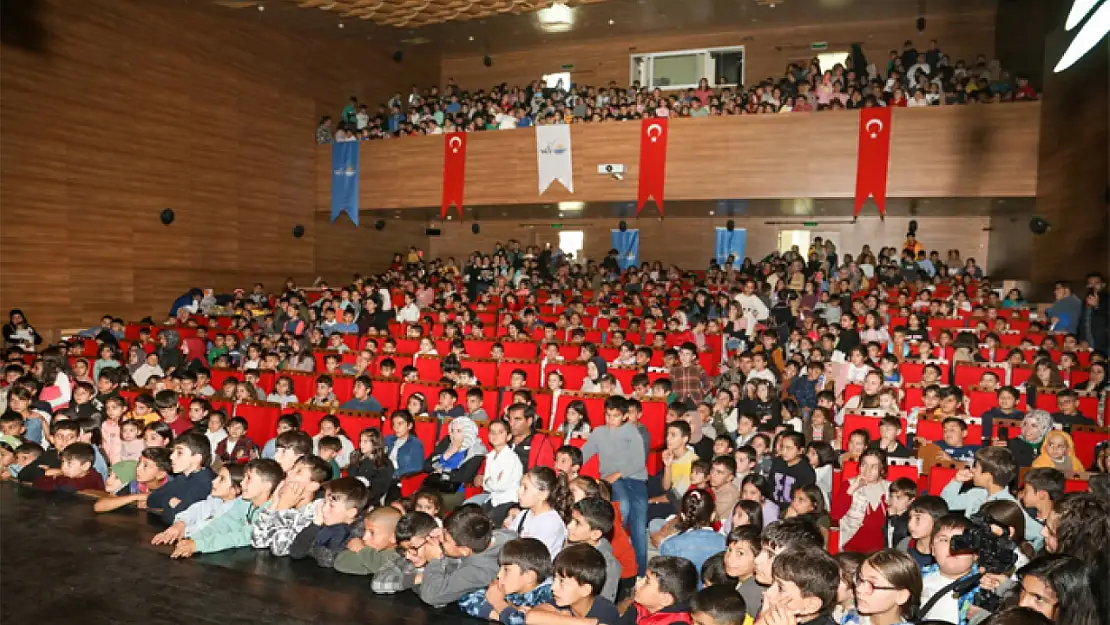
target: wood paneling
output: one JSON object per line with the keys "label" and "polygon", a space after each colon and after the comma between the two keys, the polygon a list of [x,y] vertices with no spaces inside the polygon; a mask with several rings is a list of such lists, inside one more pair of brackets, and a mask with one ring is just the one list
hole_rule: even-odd
{"label": "wood paneling", "polygon": [[[668,148],[666,196],[672,199],[854,197],[859,113],[831,111],[812,114],[766,115],[671,120]],[[894,112],[888,190],[890,197],[1029,197],[1036,194],[1039,102],[998,105],[952,106],[923,109],[898,109]],[[635,201],[637,192],[640,124],[633,121],[571,126],[575,194],[554,183],[544,195],[538,195],[534,129],[476,132],[468,136],[465,201],[470,206],[565,201]],[[365,209],[439,206],[442,190],[443,137],[429,136],[362,144],[360,204]],[[330,210],[330,147],[320,147],[317,156],[318,210]],[[597,173],[598,164],[623,163],[627,171],[622,182]]]}
{"label": "wood paneling", "polygon": [[[307,282],[322,273],[335,278],[373,269],[383,256],[374,248],[375,231],[320,219],[316,210],[316,150],[313,133],[320,114],[336,115],[351,94],[376,101],[412,82],[434,81],[439,72],[435,61],[398,67],[388,61],[388,52],[361,42],[295,36],[267,25],[228,20],[172,1],[40,1],[43,40],[40,51],[4,46],[0,83],[2,221],[0,241],[0,307],[22,307],[41,332],[94,322],[105,311],[131,318],[166,312],[172,299],[192,286],[228,289],[256,281],[277,284],[288,275]],[[166,206],[176,210],[174,225],[162,226],[157,215]],[[290,232],[297,223],[306,226],[306,236],[295,240]]]}
{"label": "wood paneling", "polygon": [[[690,269],[706,268],[715,250],[715,228],[726,226],[726,218],[686,218],[672,219],[643,218],[627,220],[629,228],[640,230],[641,261],[657,261]],[[480,234],[473,234],[468,223],[447,222],[441,226],[442,236],[428,238],[428,252],[433,257],[454,257],[461,264],[475,251],[492,252],[495,243],[516,239],[529,246],[558,238],[549,222],[539,223],[500,221],[483,221]],[[959,249],[964,258],[973,257],[983,267],[988,261],[988,217],[918,217],[920,241],[929,249],[940,250],[943,257],[947,249]],[[844,219],[813,219],[818,225],[807,229],[832,238],[841,252],[855,255],[868,243],[875,252],[883,246],[902,246],[909,223],[909,218],[888,218],[884,220],[864,216],[855,224],[845,223]],[[780,231],[806,229],[799,225],[773,224],[766,219],[734,218],[736,228],[747,229],[747,256],[757,260],[776,250]],[[611,247],[611,231],[617,224],[613,221],[587,220],[562,220],[563,231],[583,230],[584,234],[584,253],[587,259],[600,261]]]}
{"label": "wood paneling", "polygon": [[960,59],[973,63],[977,54],[993,55],[994,48],[995,12],[991,2],[972,1],[948,14],[928,14],[925,33],[916,31],[912,8],[904,19],[870,20],[865,13],[852,21],[811,23],[767,28],[757,21],[741,25],[718,25],[687,32],[607,37],[589,41],[560,42],[558,35],[549,35],[549,43],[512,51],[492,53],[492,67],[485,67],[482,61],[485,51],[464,55],[445,55],[442,62],[442,85],[451,77],[465,90],[488,89],[496,84],[525,85],[547,73],[563,71],[562,66],[571,65],[572,81],[585,85],[606,85],[611,81],[622,87],[630,85],[630,55],[640,53],[741,45],[745,47],[745,84],[753,85],[770,77],[781,78],[787,64],[793,61],[808,61],[814,54],[810,47],[813,42],[828,41],[830,51],[848,51],[852,43],[861,43],[869,61],[878,64],[884,73],[890,50],[901,50],[905,40],[912,40],[920,48],[927,48],[929,39],[938,39],[938,44],[953,60]]}

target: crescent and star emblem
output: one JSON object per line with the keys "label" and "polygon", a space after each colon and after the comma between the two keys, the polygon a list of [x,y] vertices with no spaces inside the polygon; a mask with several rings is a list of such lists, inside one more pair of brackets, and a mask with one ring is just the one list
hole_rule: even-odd
{"label": "crescent and star emblem", "polygon": [[[865,130],[869,132],[872,139],[876,138],[879,133],[883,131],[883,124],[881,120],[876,119],[872,119],[867,122],[865,126]],[[877,129],[872,129],[872,124],[877,125]]]}
{"label": "crescent and star emblem", "polygon": [[457,153],[460,146],[461,146],[462,141],[458,136],[449,138],[448,144],[452,151],[452,153]]}
{"label": "crescent and star emblem", "polygon": [[657,139],[662,135],[663,131],[661,124],[652,124],[648,126],[646,132],[650,139],[652,143],[657,142]]}

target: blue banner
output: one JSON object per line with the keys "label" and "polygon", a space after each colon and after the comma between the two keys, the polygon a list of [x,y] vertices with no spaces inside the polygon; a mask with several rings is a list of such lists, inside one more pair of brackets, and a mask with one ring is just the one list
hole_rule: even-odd
{"label": "blue banner", "polygon": [[333,223],[341,213],[346,213],[355,225],[359,224],[358,194],[359,190],[359,150],[360,142],[356,141],[332,143],[332,173],[331,218]]}
{"label": "blue banner", "polygon": [[611,234],[612,248],[617,250],[618,254],[617,258],[619,267],[623,271],[632,266],[639,266],[640,262],[639,235],[639,230],[627,230],[623,232],[617,229],[612,229]]}
{"label": "blue banner", "polygon": [[739,268],[745,256],[746,240],[746,229],[735,229],[731,231],[724,227],[716,227],[716,234],[715,260],[723,268],[731,255],[734,259],[734,267]]}

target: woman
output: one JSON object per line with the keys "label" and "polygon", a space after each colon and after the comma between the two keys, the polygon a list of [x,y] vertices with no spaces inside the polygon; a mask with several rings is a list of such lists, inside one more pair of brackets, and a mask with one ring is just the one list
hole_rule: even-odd
{"label": "woman", "polygon": [[887,454],[880,449],[867,449],[860,455],[858,476],[842,483],[839,496],[832,498],[831,518],[840,524],[840,550],[845,551],[869,552],[884,548],[885,539],[886,502],[889,496],[890,482],[885,479],[887,474]]}
{"label": "woman", "polygon": [[701,568],[706,559],[725,550],[727,546],[725,537],[711,527],[716,519],[714,499],[709,490],[699,489],[691,489],[685,493],[680,503],[676,529],[677,533],[665,539],[660,546],[660,556],[679,556],[692,562],[700,574]]}
{"label": "woman", "polygon": [[315,360],[311,352],[301,340],[291,340],[290,345],[291,352],[286,360],[284,368],[286,370],[310,373],[314,371],[315,367]]}
{"label": "woman", "polygon": [[1082,392],[1100,393],[1107,389],[1107,365],[1103,362],[1091,362],[1089,369],[1089,379],[1081,384],[1076,385],[1075,390]]}
{"label": "woman", "polygon": [[1073,471],[1081,472],[1086,469],[1076,455],[1074,442],[1068,433],[1057,430],[1052,430],[1047,433],[1041,446],[1039,455],[1032,463],[1031,468],[1054,468],[1065,473]]}
{"label": "woman", "polygon": [[[580,390],[584,393],[601,393],[600,381],[607,373],[607,365],[604,359],[600,357],[595,357],[587,362],[587,375],[583,382]],[[618,389],[618,395],[622,392]]]}
{"label": "woman", "polygon": [[923,583],[920,569],[915,560],[907,553],[892,549],[884,549],[869,556],[861,565],[854,581],[855,607],[840,621],[841,625],[854,625],[865,622],[875,625],[909,625],[917,620]]}
{"label": "woman", "polygon": [[1042,445],[1048,433],[1052,428],[1052,417],[1047,411],[1036,409],[1026,414],[1022,422],[1021,432],[1020,436],[1009,438],[1004,445],[1009,448],[1018,467],[1026,467],[1031,466],[1033,462],[1040,454]]}
{"label": "woman", "polygon": [[11,309],[9,315],[9,322],[3,326],[4,346],[9,349],[16,349],[26,352],[33,352],[35,346],[42,344],[42,338],[28,322],[21,309]]}
{"label": "woman", "polygon": [[1074,625],[1099,625],[1099,609],[1092,591],[1088,568],[1082,561],[1072,556],[1063,554],[1046,554],[1039,556],[1017,571],[1020,587],[1018,605],[1037,611],[1056,623]]}
{"label": "woman", "polygon": [[424,463],[424,471],[428,474],[423,487],[443,494],[446,510],[454,510],[463,500],[465,486],[473,481],[485,459],[487,449],[479,439],[478,425],[468,417],[458,417],[451,421],[448,433],[436,446],[431,455]]}

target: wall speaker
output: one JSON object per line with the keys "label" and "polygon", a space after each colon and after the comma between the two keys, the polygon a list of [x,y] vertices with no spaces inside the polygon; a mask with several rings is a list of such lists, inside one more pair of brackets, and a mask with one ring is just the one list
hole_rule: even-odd
{"label": "wall speaker", "polygon": [[386,221],[382,219],[378,219],[374,224],[375,229],[380,231],[384,229],[386,225]]}
{"label": "wall speaker", "polygon": [[476,235],[480,233],[480,225],[477,223],[473,223],[471,227],[472,233]]}
{"label": "wall speaker", "polygon": [[403,59],[403,50],[398,50],[393,53],[392,57],[393,61],[397,63],[401,63]]}
{"label": "wall speaker", "polygon": [[626,232],[628,228],[627,224],[623,219],[621,222],[620,220],[618,227],[620,232]]}
{"label": "wall speaker", "polygon": [[1029,227],[1031,232],[1035,235],[1042,235],[1051,230],[1051,224],[1041,217],[1039,216],[1035,216],[1030,220]]}
{"label": "wall speaker", "polygon": [[729,219],[726,223],[726,230],[730,232],[734,231],[735,227],[735,223],[734,220]]}
{"label": "wall speaker", "polygon": [[160,214],[160,218],[161,222],[165,225],[171,225],[175,218],[175,214],[173,210],[168,208],[162,210]]}
{"label": "wall speaker", "polygon": [[430,237],[435,236],[441,236],[441,228],[425,228],[425,235]]}
{"label": "wall speaker", "polygon": [[487,67],[491,67],[493,62],[491,56],[487,55],[483,57],[483,64]]}
{"label": "wall speaker", "polygon": [[917,18],[916,23],[916,27],[919,32],[924,32],[926,28],[926,18],[922,16]]}
{"label": "wall speaker", "polygon": [[300,239],[305,233],[305,229],[303,225],[299,224],[294,226],[292,231],[293,237]]}

